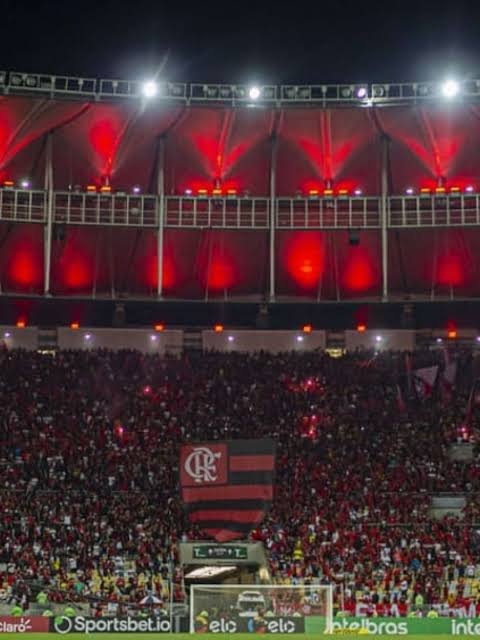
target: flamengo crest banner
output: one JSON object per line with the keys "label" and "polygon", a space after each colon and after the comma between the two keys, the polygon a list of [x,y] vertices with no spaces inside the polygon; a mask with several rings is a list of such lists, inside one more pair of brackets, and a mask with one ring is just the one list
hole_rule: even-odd
{"label": "flamengo crest banner", "polygon": [[180,482],[183,502],[191,523],[199,527],[204,533],[220,542],[224,542],[246,537],[251,530],[261,523],[272,503],[273,495],[275,456],[275,446],[273,440],[264,439],[260,440],[241,440],[183,445],[181,449],[180,458]]}

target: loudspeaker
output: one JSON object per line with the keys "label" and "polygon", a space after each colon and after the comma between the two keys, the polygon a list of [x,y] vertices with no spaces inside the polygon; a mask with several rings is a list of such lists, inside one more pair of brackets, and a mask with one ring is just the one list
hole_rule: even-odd
{"label": "loudspeaker", "polygon": [[358,246],[360,243],[360,239],[359,234],[356,230],[350,229],[349,232],[349,245],[352,246]]}
{"label": "loudspeaker", "polygon": [[413,304],[404,304],[402,309],[401,320],[401,327],[404,329],[413,329],[415,325],[414,311]]}
{"label": "loudspeaker", "polygon": [[61,224],[55,224],[53,227],[53,239],[56,241],[60,242],[64,242],[66,238],[66,228],[65,224],[59,223]]}
{"label": "loudspeaker", "polygon": [[255,325],[257,329],[269,329],[269,317],[268,306],[264,304],[261,304],[258,312],[256,316]]}
{"label": "loudspeaker", "polygon": [[112,324],[114,328],[124,327],[126,323],[126,316],[125,307],[123,303],[119,303],[115,305],[112,320]]}

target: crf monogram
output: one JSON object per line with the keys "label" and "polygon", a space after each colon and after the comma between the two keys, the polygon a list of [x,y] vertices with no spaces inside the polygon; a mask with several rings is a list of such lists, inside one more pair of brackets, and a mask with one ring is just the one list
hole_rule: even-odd
{"label": "crf monogram", "polygon": [[215,482],[217,479],[217,474],[216,461],[221,457],[221,453],[215,453],[206,447],[198,447],[193,450],[186,459],[184,467],[187,474],[198,483],[205,482]]}

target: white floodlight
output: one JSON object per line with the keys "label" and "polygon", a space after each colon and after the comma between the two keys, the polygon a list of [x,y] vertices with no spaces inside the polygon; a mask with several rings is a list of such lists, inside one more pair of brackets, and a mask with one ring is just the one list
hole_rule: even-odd
{"label": "white floodlight", "polygon": [[363,86],[362,86],[357,89],[356,94],[357,98],[361,99],[365,99],[367,96],[367,88]]}
{"label": "white floodlight", "polygon": [[442,86],[442,93],[444,97],[448,98],[452,98],[456,96],[460,91],[460,87],[457,81],[451,79],[444,82]]}
{"label": "white floodlight", "polygon": [[260,90],[258,86],[251,86],[249,90],[249,95],[250,99],[255,100],[257,100],[260,96]]}
{"label": "white floodlight", "polygon": [[147,98],[152,98],[156,96],[158,92],[158,86],[156,82],[152,81],[147,81],[143,84],[142,89],[143,95]]}

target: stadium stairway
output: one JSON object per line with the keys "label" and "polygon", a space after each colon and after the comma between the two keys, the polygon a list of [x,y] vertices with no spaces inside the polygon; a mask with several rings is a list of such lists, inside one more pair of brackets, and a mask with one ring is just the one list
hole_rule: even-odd
{"label": "stadium stairway", "polygon": [[464,494],[446,495],[438,494],[440,495],[433,495],[429,515],[433,518],[439,520],[447,516],[449,517],[453,516],[463,520],[464,515],[463,511],[466,505],[466,498]]}
{"label": "stadium stairway", "polygon": [[462,462],[469,463],[473,462],[474,458],[474,445],[470,443],[456,443],[451,445],[450,446],[448,452],[449,459],[453,462]]}
{"label": "stadium stairway", "polygon": [[189,328],[184,330],[183,337],[183,347],[185,352],[196,353],[201,353],[203,349],[203,344],[202,331],[197,329]]}
{"label": "stadium stairway", "polygon": [[58,335],[57,328],[47,327],[49,328],[39,328],[38,335],[38,348],[46,350],[56,350],[58,347]]}

